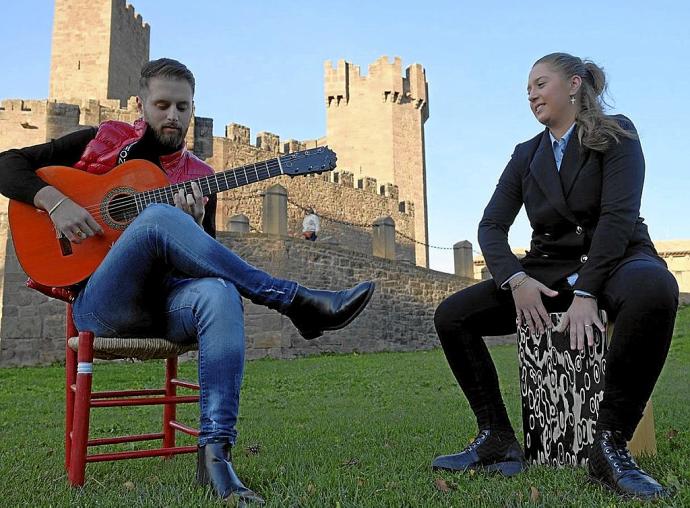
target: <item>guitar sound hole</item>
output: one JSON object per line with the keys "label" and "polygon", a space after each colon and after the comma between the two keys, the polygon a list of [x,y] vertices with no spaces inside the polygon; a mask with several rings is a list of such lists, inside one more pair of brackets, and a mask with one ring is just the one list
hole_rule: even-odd
{"label": "guitar sound hole", "polygon": [[112,227],[124,229],[129,223],[131,223],[138,214],[137,206],[134,197],[129,194],[116,194],[109,200],[107,208],[107,215],[110,220],[108,221]]}

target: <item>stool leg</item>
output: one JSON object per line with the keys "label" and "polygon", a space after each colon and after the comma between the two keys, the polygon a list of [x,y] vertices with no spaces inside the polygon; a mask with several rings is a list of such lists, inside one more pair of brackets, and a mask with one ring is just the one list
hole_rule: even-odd
{"label": "stool leg", "polygon": [[65,469],[69,470],[71,455],[71,436],[73,428],[74,406],[75,395],[71,388],[76,382],[77,372],[77,353],[68,346],[68,342],[71,337],[77,336],[77,331],[72,318],[72,307],[68,304],[66,318],[66,353],[65,364],[66,390],[65,399],[66,403],[65,414]]}
{"label": "stool leg", "polygon": [[631,440],[628,444],[631,452],[635,457],[639,457],[643,455],[654,456],[657,454],[656,438],[655,433],[655,426],[652,401],[650,398],[645,407],[642,419],[640,420]]}
{"label": "stool leg", "polygon": [[[163,416],[163,435],[164,433],[163,444],[163,448],[171,448],[175,447],[176,438],[175,434],[175,430],[171,427],[170,422],[176,418],[176,403],[168,403],[164,405]],[[166,359],[165,395],[168,397],[177,395],[176,386],[171,381],[177,377],[177,366],[178,358],[175,356]]]}
{"label": "stool leg", "polygon": [[93,359],[93,332],[79,332],[78,360],[75,401],[70,464],[68,472],[68,479],[71,486],[80,486],[84,485],[90,411]]}

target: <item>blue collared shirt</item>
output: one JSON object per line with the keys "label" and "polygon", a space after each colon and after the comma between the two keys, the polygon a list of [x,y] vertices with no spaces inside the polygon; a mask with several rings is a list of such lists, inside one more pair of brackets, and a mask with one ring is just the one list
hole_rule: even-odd
{"label": "blue collared shirt", "polygon": [[549,132],[550,137],[552,146],[557,168],[560,171],[561,164],[563,157],[565,151],[569,140],[574,130],[576,124],[574,122],[571,126],[562,137],[561,139],[556,139],[550,131]]}

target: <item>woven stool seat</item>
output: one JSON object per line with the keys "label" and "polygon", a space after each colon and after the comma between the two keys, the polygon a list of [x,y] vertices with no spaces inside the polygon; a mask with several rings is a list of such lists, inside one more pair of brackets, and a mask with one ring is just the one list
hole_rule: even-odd
{"label": "woven stool seat", "polygon": [[[136,359],[140,360],[165,359],[174,356],[178,356],[190,351],[198,350],[198,344],[194,342],[180,343],[161,338],[122,338],[94,337],[94,358],[107,360],[122,359]],[[71,337],[68,341],[68,347],[76,352],[78,348],[78,337]]]}

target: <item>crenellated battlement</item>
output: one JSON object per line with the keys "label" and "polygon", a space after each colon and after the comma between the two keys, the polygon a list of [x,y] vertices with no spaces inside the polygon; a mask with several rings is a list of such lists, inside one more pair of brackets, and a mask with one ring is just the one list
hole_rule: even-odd
{"label": "crenellated battlement", "polygon": [[0,101],[0,151],[11,148],[27,146],[44,142],[75,130],[79,128],[79,106],[51,100],[37,100],[8,99]]}
{"label": "crenellated battlement", "polygon": [[412,64],[405,69],[405,77],[402,76],[402,60],[396,56],[391,63],[387,56],[383,56],[368,66],[368,76],[361,76],[360,67],[342,59],[338,61],[335,68],[330,60],[326,61],[324,65],[325,97],[327,107],[337,107],[347,105],[352,95],[357,92],[357,88],[366,88],[370,90],[377,90],[384,102],[399,104],[409,100],[419,109],[423,109],[427,102],[428,98],[426,77],[424,68],[419,64]]}
{"label": "crenellated battlement", "polygon": [[146,30],[150,30],[150,27],[148,23],[143,21],[141,14],[136,13],[135,7],[131,4],[124,0],[114,0],[114,8],[118,9],[122,13],[126,13],[129,18],[137,23],[141,28]]}
{"label": "crenellated battlement", "polygon": [[257,134],[254,145],[251,142],[251,131],[249,127],[235,123],[230,123],[225,126],[225,133],[224,137],[218,139],[224,139],[232,142],[272,153],[290,153],[306,149],[306,143],[290,138],[281,145],[279,135],[266,131],[261,131]]}
{"label": "crenellated battlement", "polygon": [[65,103],[47,99],[39,100],[11,99],[0,100],[0,111],[32,113],[37,114],[50,114],[60,116],[73,115],[76,110],[78,112],[79,107],[73,104]]}

